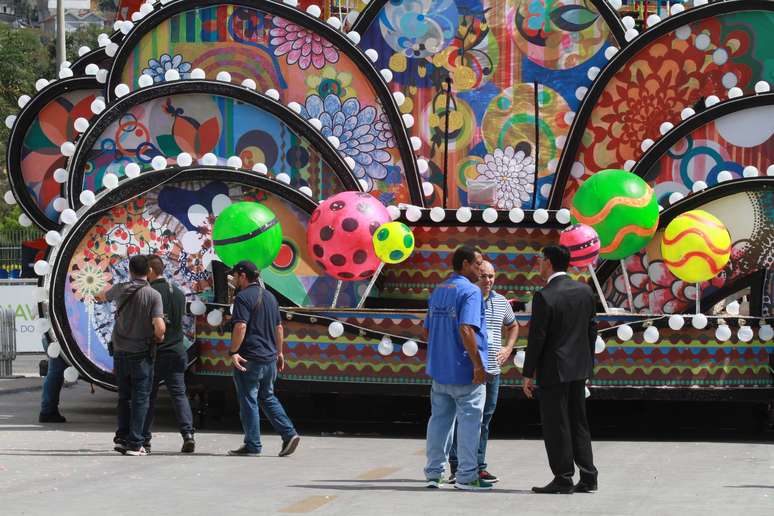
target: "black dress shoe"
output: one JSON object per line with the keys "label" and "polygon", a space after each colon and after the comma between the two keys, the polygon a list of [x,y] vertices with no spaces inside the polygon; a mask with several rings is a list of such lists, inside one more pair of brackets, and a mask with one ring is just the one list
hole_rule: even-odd
{"label": "black dress shoe", "polygon": [[532,487],[532,491],[536,493],[543,494],[572,494],[574,491],[574,486],[571,484],[567,485],[559,484],[555,482],[552,482],[543,487]]}
{"label": "black dress shoe", "polygon": [[181,449],[181,453],[194,453],[195,449],[195,442],[194,438],[192,434],[186,434],[183,438],[183,444]]}
{"label": "black dress shoe", "polygon": [[67,419],[58,412],[48,414],[40,413],[39,416],[39,423],[65,423]]}
{"label": "black dress shoe", "polygon": [[573,487],[573,492],[580,493],[589,493],[597,490],[598,488],[597,483],[589,483],[580,481]]}

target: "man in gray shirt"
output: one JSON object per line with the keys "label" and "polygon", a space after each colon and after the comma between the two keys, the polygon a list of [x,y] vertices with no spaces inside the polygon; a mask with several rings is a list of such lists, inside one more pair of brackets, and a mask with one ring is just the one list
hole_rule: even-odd
{"label": "man in gray shirt", "polygon": [[163,305],[161,295],[151,287],[147,280],[149,266],[145,256],[133,256],[129,262],[130,282],[115,285],[103,295],[97,296],[97,300],[116,302],[117,308],[111,341],[114,360],[114,367],[118,388],[118,427],[114,441],[116,451],[123,454],[136,456],[147,455],[143,445],[143,428],[147,412],[153,377],[153,346],[164,340],[165,332]]}

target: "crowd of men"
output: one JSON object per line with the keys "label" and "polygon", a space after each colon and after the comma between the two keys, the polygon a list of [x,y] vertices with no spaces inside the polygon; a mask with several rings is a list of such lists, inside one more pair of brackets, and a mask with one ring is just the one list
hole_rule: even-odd
{"label": "crowd of men", "polygon": [[[452,256],[453,273],[432,292],[424,324],[428,335],[427,374],[432,378],[431,413],[427,427],[425,475],[429,489],[451,482],[457,490],[490,490],[499,478],[488,471],[486,452],[491,419],[497,405],[501,368],[510,357],[519,334],[514,312],[506,298],[494,291],[495,269],[476,248],[461,245]],[[592,492],[598,488],[585,405],[585,382],[592,374],[596,336],[595,297],[591,288],[566,276],[570,253],[564,246],[550,245],[541,250],[540,273],[547,285],[533,296],[527,348],[522,374],[524,395],[539,400],[544,440],[553,479],[544,487],[532,487],[535,493]],[[185,297],[179,288],[165,279],[162,259],[152,256],[133,256],[129,261],[130,282],[114,285],[96,300],[114,302],[117,308],[110,347],[114,360],[118,391],[118,422],[114,442],[116,451],[129,456],[150,455],[154,407],[160,379],[164,381],[171,396],[183,443],[181,453],[195,452],[194,428],[184,380],[187,361],[183,324]],[[279,456],[292,455],[301,439],[273,390],[278,375],[284,368],[284,335],[277,298],[259,282],[259,271],[251,261],[241,261],[231,271],[236,294],[233,305],[230,356],[244,437],[242,446],[228,452],[232,456],[259,456],[262,450],[259,416],[259,407],[283,441]],[[65,422],[58,410],[58,381],[56,376],[44,386],[40,419],[45,422]],[[574,484],[574,465],[578,465],[580,480]],[[445,464],[449,464],[450,476],[444,480]]]}

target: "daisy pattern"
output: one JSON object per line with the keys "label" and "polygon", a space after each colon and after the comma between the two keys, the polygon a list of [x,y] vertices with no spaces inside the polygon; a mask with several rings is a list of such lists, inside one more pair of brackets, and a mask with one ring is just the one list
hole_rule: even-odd
{"label": "daisy pattern", "polygon": [[192,67],[191,63],[183,61],[183,55],[177,54],[173,57],[168,54],[163,54],[158,60],[154,59],[150,59],[148,63],[148,68],[145,68],[142,73],[153,77],[154,83],[165,82],[165,74],[167,70],[175,69],[179,72],[181,79],[189,79]]}
{"label": "daisy pattern", "polygon": [[517,151],[509,146],[504,149],[496,149],[493,154],[486,155],[483,163],[477,165],[478,179],[486,179],[496,183],[496,197],[497,207],[501,209],[509,209],[523,206],[531,201],[534,188],[534,177],[535,167],[533,157],[527,155],[521,150]]}
{"label": "daisy pattern", "polygon": [[330,42],[318,35],[282,18],[272,17],[273,27],[270,32],[272,38],[270,42],[274,48],[274,56],[280,56],[287,55],[287,65],[297,64],[303,70],[307,69],[311,63],[317,70],[321,69],[328,63],[336,63],[339,59],[339,53]]}
{"label": "daisy pattern", "polygon": [[111,277],[101,266],[81,258],[74,263],[70,272],[70,279],[73,292],[79,300],[87,302],[92,302],[95,296],[107,288]]}

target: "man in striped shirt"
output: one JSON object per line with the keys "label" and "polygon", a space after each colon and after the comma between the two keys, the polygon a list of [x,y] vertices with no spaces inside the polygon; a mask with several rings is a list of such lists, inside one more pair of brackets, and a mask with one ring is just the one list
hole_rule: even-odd
{"label": "man in striped shirt", "polygon": [[[492,290],[495,278],[495,272],[492,263],[484,261],[481,268],[482,273],[478,284],[481,289],[484,300],[488,342],[488,359],[486,367],[487,378],[486,385],[486,394],[478,452],[479,479],[489,482],[497,482],[498,478],[488,472],[485,456],[489,432],[489,425],[496,407],[499,390],[501,366],[509,359],[518,336],[518,327],[512,307],[505,297]],[[450,482],[454,480],[458,463],[456,451],[457,446],[455,430],[449,457],[451,476]],[[505,345],[502,345],[503,329],[505,333]]]}

